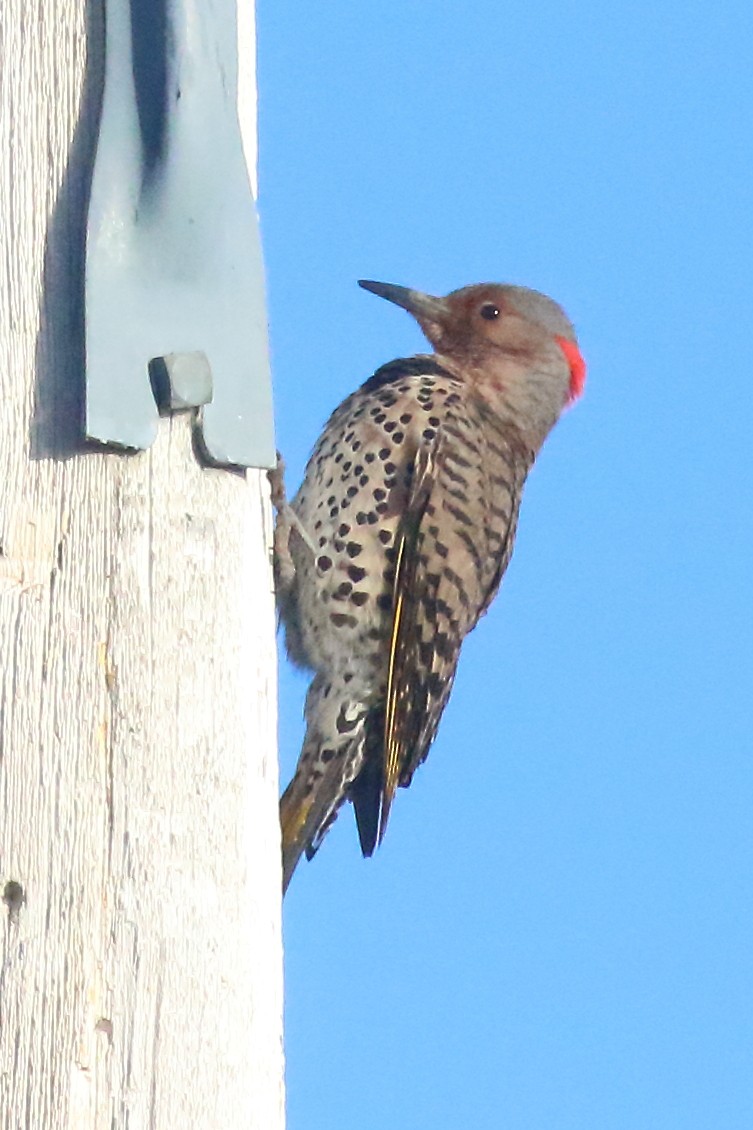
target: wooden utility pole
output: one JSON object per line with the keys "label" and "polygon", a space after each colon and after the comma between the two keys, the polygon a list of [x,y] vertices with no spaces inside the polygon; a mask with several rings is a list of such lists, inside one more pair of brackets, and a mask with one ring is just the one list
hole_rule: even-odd
{"label": "wooden utility pole", "polygon": [[[263,472],[237,473],[200,466],[192,450],[188,416],[162,418],[154,447],[136,454],[81,450],[83,256],[87,192],[97,124],[98,78],[88,58],[98,5],[81,0],[4,0],[0,7],[0,899],[0,1126],[5,1130],[117,1128],[283,1130],[279,833],[276,806],[274,610],[270,571],[268,490]],[[241,26],[242,115],[247,153],[254,143],[253,28]]]}

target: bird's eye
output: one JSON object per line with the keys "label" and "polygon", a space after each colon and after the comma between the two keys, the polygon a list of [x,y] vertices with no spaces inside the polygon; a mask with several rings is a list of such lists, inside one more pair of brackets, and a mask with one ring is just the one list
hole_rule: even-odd
{"label": "bird's eye", "polygon": [[487,320],[494,320],[500,316],[500,310],[494,303],[485,303],[480,309],[480,316]]}

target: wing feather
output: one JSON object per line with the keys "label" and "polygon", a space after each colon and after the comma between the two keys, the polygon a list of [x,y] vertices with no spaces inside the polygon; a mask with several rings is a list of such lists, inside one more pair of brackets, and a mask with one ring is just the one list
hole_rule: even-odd
{"label": "wing feather", "polygon": [[406,512],[398,530],[395,545],[395,570],[392,624],[388,657],[387,688],[384,718],[384,763],[379,822],[379,842],[382,839],[407,752],[407,744],[415,735],[409,716],[411,686],[416,680],[406,681],[407,672],[416,665],[410,654],[416,626],[415,621],[418,604],[417,577],[422,522],[434,485],[434,469],[438,439],[431,446],[421,449],[417,455],[412,488]]}
{"label": "wing feather", "polygon": [[[381,842],[398,785],[408,785],[418,765],[426,758],[452,687],[462,642],[492,601],[512,553],[520,495],[531,460],[513,437],[493,436],[490,444],[476,445],[471,462],[463,457],[461,476],[449,448],[453,437],[440,431],[434,441],[418,450],[408,503],[395,540],[395,572],[384,719],[383,762],[377,838]],[[473,421],[468,423],[472,437],[480,434]],[[468,452],[475,446],[469,443],[464,450]]]}

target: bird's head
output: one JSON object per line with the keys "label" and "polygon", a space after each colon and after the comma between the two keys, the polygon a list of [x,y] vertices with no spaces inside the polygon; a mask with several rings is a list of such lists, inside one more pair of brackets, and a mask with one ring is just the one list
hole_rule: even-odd
{"label": "bird's head", "polygon": [[561,384],[562,404],[574,401],[584,389],[586,367],[579,350],[574,327],[559,305],[543,294],[525,287],[503,284],[479,284],[458,289],[443,297],[436,297],[413,289],[361,279],[360,286],[408,310],[416,319],[436,352],[453,360],[462,368],[468,367],[474,370],[498,368],[504,359],[516,358],[525,362],[527,368],[541,376],[549,375],[555,384]]}

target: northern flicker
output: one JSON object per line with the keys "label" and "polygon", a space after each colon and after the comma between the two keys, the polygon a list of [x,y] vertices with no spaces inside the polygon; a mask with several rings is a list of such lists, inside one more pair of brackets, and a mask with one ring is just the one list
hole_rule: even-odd
{"label": "northern flicker", "polygon": [[309,462],[301,488],[290,503],[285,502],[280,471],[273,479],[273,499],[278,511],[275,533],[275,571],[278,605],[291,661],[315,672],[306,698],[306,736],[295,773],[281,800],[284,890],[302,853],[312,858],[345,799],[353,803],[362,853],[368,857],[382,839],[397,786],[406,787],[426,757],[451,690],[462,641],[491,604],[511,556],[523,483],[543,442],[566,405],[581,394],[586,372],[572,325],[558,304],[542,294],[520,286],[487,284],[465,287],[440,298],[396,285],[361,280],[360,286],[406,309],[415,317],[435,352],[392,361],[381,368],[338,407],[325,426]]}

